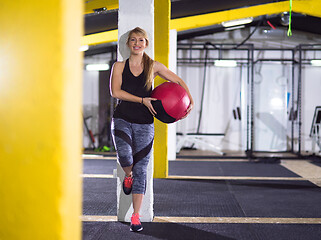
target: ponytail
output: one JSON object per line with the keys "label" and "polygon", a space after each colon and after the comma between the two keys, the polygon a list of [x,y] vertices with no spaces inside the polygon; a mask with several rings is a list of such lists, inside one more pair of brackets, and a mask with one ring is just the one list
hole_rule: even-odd
{"label": "ponytail", "polygon": [[143,59],[144,73],[146,80],[145,86],[147,90],[149,90],[151,89],[154,77],[153,74],[153,68],[154,62],[144,51],[143,55]]}

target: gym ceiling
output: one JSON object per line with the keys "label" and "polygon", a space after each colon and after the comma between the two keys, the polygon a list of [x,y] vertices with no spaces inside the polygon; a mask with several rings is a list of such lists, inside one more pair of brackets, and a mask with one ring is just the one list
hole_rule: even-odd
{"label": "gym ceiling", "polygon": [[[253,17],[253,22],[245,27],[255,26],[261,21],[261,26],[269,26],[267,20],[276,28],[287,28],[282,21],[282,13],[289,12],[290,6],[289,0],[284,1],[262,0],[171,0],[171,14],[170,29],[177,29],[178,35],[178,40],[188,39],[194,37],[224,31],[224,27],[220,23],[227,21],[249,17]],[[107,51],[111,43],[117,41],[118,33],[117,34],[118,12],[118,0],[85,0],[85,27],[84,31],[85,35],[82,40],[83,45],[91,46],[85,55],[90,55],[102,53]],[[321,34],[321,0],[292,0],[292,31],[298,30],[298,31],[316,34]]]}

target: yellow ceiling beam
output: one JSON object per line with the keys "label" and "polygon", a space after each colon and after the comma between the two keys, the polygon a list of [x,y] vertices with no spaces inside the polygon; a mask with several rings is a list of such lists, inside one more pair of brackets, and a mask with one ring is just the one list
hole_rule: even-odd
{"label": "yellow ceiling beam", "polygon": [[86,14],[93,13],[94,11],[94,9],[107,8],[107,10],[109,10],[118,9],[119,7],[118,0],[84,0],[85,4],[83,5],[85,6],[84,13]]}
{"label": "yellow ceiling beam", "polygon": [[[243,8],[234,9],[230,10],[212,13],[193,16],[175,19],[170,20],[170,29],[175,29],[178,31],[182,31],[197,28],[205,27],[221,23],[227,21],[249,17],[256,17],[264,15],[268,15],[277,14],[289,11],[289,1],[284,1],[280,2],[277,2],[259,5]],[[295,12],[310,15],[316,17],[321,17],[321,12],[318,10],[321,9],[321,0],[293,0],[293,4],[292,8],[293,12]],[[94,45],[103,43],[114,42],[118,40],[118,31],[116,30],[106,32],[88,35],[84,36],[82,40],[83,45]]]}
{"label": "yellow ceiling beam", "polygon": [[294,0],[292,6],[292,10],[295,12],[312,16],[321,18],[321,11],[320,13],[321,5],[321,1],[319,0]]}
{"label": "yellow ceiling beam", "polygon": [[245,8],[241,8],[224,11],[205,14],[175,19],[171,20],[170,27],[172,29],[177,29],[177,31],[182,31],[197,28],[205,27],[221,23],[227,21],[249,17],[257,17],[262,15],[266,15],[277,14],[281,12],[289,10],[289,5],[287,1],[283,2],[279,2],[253,6]]}
{"label": "yellow ceiling beam", "polygon": [[83,46],[86,45],[95,45],[105,43],[114,42],[118,41],[118,30],[110,30],[112,31],[108,31],[100,33],[87,35],[82,37],[81,45]]}

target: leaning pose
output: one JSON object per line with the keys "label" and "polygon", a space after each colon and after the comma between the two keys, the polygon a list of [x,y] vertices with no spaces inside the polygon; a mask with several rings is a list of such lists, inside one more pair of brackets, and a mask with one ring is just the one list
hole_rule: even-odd
{"label": "leaning pose", "polygon": [[132,194],[133,207],[134,211],[131,218],[130,231],[141,231],[143,228],[140,221],[139,213],[146,188],[146,181],[147,167],[151,154],[154,136],[154,117],[156,113],[151,103],[155,99],[150,97],[154,78],[158,75],[164,79],[181,85],[186,90],[191,102],[185,117],[189,114],[193,107],[194,103],[188,88],[184,81],[162,64],[151,59],[144,51],[149,43],[147,33],[142,29],[138,27],[130,31],[126,44],[130,50],[130,54],[129,58],[122,62],[117,62],[113,65],[110,83],[111,95],[119,100],[113,115],[112,124],[112,134],[115,147],[117,154],[117,158],[125,173],[125,177],[123,183],[123,190],[126,195]]}

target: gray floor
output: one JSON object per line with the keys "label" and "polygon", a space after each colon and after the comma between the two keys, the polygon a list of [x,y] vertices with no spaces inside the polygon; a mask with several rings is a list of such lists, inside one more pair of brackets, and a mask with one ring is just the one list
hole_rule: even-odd
{"label": "gray floor", "polygon": [[[280,164],[258,163],[243,161],[196,161],[192,161],[169,161],[169,174],[180,176],[226,176],[232,178],[223,180],[211,179],[154,179],[154,216],[183,217],[189,219],[193,217],[226,218],[240,218],[244,219],[253,218],[263,219],[268,218],[276,219],[288,217],[289,221],[281,224],[273,223],[230,223],[226,222],[218,223],[161,223],[157,222],[143,223],[144,229],[141,233],[129,233],[129,224],[114,221],[108,222],[83,222],[83,240],[110,239],[248,239],[321,239],[321,206],[320,202],[321,196],[321,188],[302,178]],[[83,215],[116,216],[116,179],[110,178],[89,178],[84,178],[83,187]],[[111,174],[116,165],[116,160],[111,160],[84,159],[84,174]],[[318,224],[293,224],[290,220],[316,219]],[[257,180],[262,177],[273,177],[268,180]],[[232,179],[233,176],[246,177],[243,179]],[[282,177],[289,180],[282,180],[272,179]],[[315,164],[315,168],[320,168],[319,164]]]}

